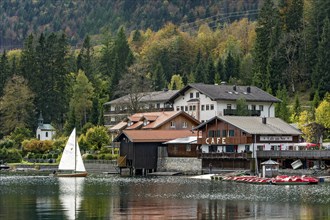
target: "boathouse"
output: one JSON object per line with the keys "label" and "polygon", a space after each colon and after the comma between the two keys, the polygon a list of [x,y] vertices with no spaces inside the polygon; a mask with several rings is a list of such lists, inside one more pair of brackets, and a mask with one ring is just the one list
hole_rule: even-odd
{"label": "boathouse", "polygon": [[257,169],[262,161],[258,161],[257,154],[258,151],[278,151],[290,149],[300,140],[301,132],[279,118],[269,118],[241,116],[217,116],[203,123],[195,128],[198,137],[197,142],[200,146],[201,151],[199,156],[202,158],[202,162],[204,169],[210,162],[215,167],[222,169]]}
{"label": "boathouse", "polygon": [[120,169],[121,175],[123,169],[129,169],[131,175],[139,174],[145,175],[149,173],[155,172],[157,170],[158,154],[163,151],[166,146],[162,143],[178,138],[183,138],[188,137],[192,135],[192,131],[188,130],[123,130],[121,134],[117,136],[114,140],[114,142],[120,142],[120,154],[118,160],[118,165]]}

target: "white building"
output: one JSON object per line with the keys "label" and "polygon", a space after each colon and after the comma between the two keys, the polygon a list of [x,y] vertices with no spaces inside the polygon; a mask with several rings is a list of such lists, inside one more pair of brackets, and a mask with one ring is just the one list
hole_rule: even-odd
{"label": "white building", "polygon": [[52,140],[55,135],[55,129],[52,125],[48,124],[44,124],[43,121],[42,113],[41,112],[38,121],[38,127],[36,133],[36,135],[37,139],[42,140]]}
{"label": "white building", "polygon": [[237,100],[244,99],[248,106],[249,114],[250,116],[271,117],[275,117],[275,105],[273,104],[280,102],[280,100],[266,92],[254,86],[245,86],[227,85],[223,84],[219,85],[211,85],[199,83],[194,83],[186,86],[170,98],[169,102],[172,102],[174,110],[179,111],[181,110],[186,112],[200,121],[204,122],[216,116],[225,116],[236,115],[237,105]]}

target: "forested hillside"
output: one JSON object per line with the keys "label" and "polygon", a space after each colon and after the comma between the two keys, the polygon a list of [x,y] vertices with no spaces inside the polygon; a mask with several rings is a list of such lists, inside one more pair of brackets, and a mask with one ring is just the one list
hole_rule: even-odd
{"label": "forested hillside", "polygon": [[128,32],[135,30],[145,30],[149,28],[155,32],[169,22],[187,28],[198,28],[197,21],[208,20],[215,28],[218,21],[232,21],[247,16],[252,19],[256,19],[259,0],[239,0],[235,1],[225,0],[220,1],[216,0],[155,0],[151,1],[147,0],[61,0],[57,1],[49,0],[0,0],[0,49],[6,48],[7,49],[21,47],[25,38],[31,33],[35,34],[39,34],[43,32],[55,32],[64,31],[70,44],[75,45],[82,42],[86,35],[97,35],[104,31],[116,32],[120,26],[124,26]]}
{"label": "forested hillside", "polygon": [[[161,26],[156,30],[148,29],[146,24],[132,30],[125,28],[128,21],[118,21],[118,25],[126,24],[115,31],[104,31],[97,36],[97,42],[93,30],[87,33],[78,49],[71,46],[71,35],[61,32],[46,31],[29,35],[24,40],[24,46],[19,50],[6,50],[1,54],[0,65],[0,101],[1,133],[9,134],[17,127],[35,128],[38,115],[42,110],[45,122],[51,123],[59,130],[69,131],[74,127],[80,129],[89,124],[103,124],[103,103],[125,94],[165,89],[179,89],[191,82],[218,83],[225,81],[230,84],[243,85],[254,85],[269,92],[283,101],[276,108],[276,115],[288,122],[296,122],[302,124],[310,124],[316,122],[326,128],[330,127],[330,118],[323,115],[329,115],[330,96],[325,95],[330,91],[329,55],[330,51],[330,24],[328,16],[330,12],[330,1],[305,0],[276,1],[266,0],[258,12],[258,21],[243,18],[230,22],[218,21],[215,25],[207,19],[192,23],[198,27],[183,28],[182,23],[175,21]],[[142,6],[142,1],[131,1],[140,3],[135,6],[145,11],[150,7],[156,7],[158,1]],[[301,107],[301,94],[307,94],[308,106]],[[62,2],[76,4],[76,1],[42,1],[48,4]],[[180,6],[180,10],[186,7],[196,14],[197,6]],[[182,1],[161,1],[170,5],[178,4]],[[208,10],[218,5],[210,0]],[[97,23],[96,14],[94,18],[89,17],[88,21]],[[288,106],[289,99],[294,100],[294,105]],[[141,24],[151,19],[141,19]],[[188,5],[197,1],[186,1]],[[86,1],[83,5],[88,6],[90,1]],[[110,18],[109,26],[114,24]],[[91,4],[89,11],[94,11]],[[125,1],[108,1],[118,3]]]}

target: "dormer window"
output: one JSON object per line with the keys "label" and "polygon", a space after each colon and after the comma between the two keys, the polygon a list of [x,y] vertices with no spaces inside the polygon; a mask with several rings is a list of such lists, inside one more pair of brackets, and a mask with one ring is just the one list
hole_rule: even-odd
{"label": "dormer window", "polygon": [[145,126],[149,124],[149,121],[148,120],[144,120],[143,125]]}
{"label": "dormer window", "polygon": [[129,126],[133,125],[133,122],[132,121],[128,121],[127,125]]}
{"label": "dormer window", "polygon": [[196,93],[196,98],[199,98],[199,94],[201,93],[197,92]]}
{"label": "dormer window", "polygon": [[190,98],[193,98],[193,93],[190,93]]}

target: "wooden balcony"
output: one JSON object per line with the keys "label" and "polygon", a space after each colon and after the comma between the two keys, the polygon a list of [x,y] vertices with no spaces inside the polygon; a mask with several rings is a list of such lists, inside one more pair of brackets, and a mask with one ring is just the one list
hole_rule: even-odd
{"label": "wooden balcony", "polygon": [[[227,116],[236,116],[238,115],[237,110],[238,109],[224,109],[224,115]],[[261,111],[259,110],[248,110],[248,115],[251,116],[259,116],[261,115]]]}
{"label": "wooden balcony", "polygon": [[330,150],[302,150],[298,151],[290,150],[283,150],[279,151],[257,151],[257,157],[260,158],[273,158],[271,159],[279,158],[283,158],[290,159],[288,158],[297,159],[295,158],[304,159],[330,159]]}
{"label": "wooden balcony", "polygon": [[202,144],[217,145],[233,145],[244,144],[248,144],[252,143],[252,137],[242,136],[240,137],[216,137],[202,138],[198,138],[197,141],[198,144]]}
{"label": "wooden balcony", "polygon": [[252,158],[252,153],[245,153],[227,152],[223,152],[219,153],[215,152],[210,152],[212,153],[200,153],[198,156],[198,158],[203,159],[248,159]]}

